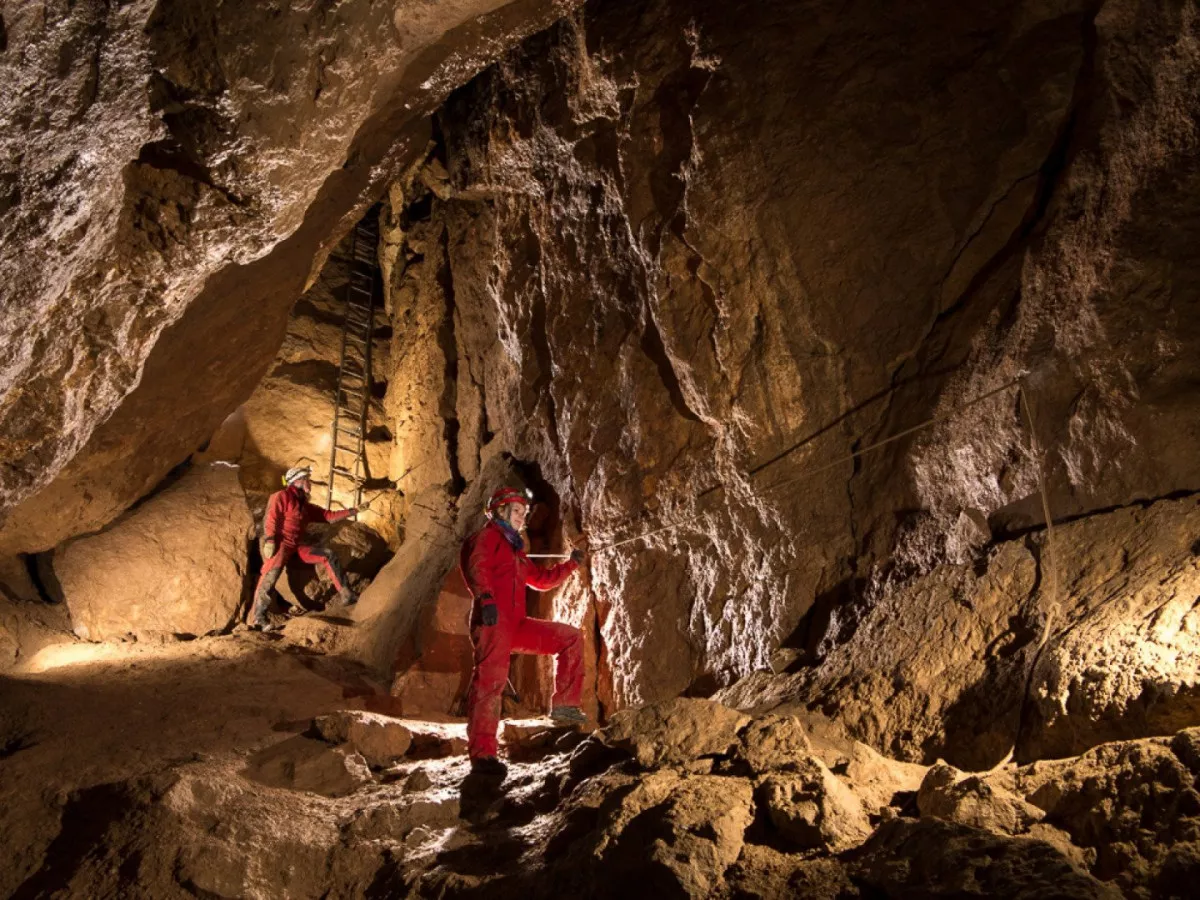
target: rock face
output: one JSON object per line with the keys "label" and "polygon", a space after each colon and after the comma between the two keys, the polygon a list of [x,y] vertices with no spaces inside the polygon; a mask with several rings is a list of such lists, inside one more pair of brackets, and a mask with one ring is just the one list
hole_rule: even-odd
{"label": "rock face", "polygon": [[53,570],[70,613],[73,629],[78,636],[95,641],[177,634],[201,635],[230,625],[243,597],[246,581],[249,538],[252,522],[236,472],[226,467],[196,467],[99,534],[70,541],[54,553]]}
{"label": "rock face", "polygon": [[989,553],[982,574],[977,567],[944,565],[883,597],[862,614],[856,633],[813,668],[782,676],[757,675],[719,695],[724,702],[749,709],[799,701],[815,705],[853,736],[899,758],[929,762],[939,756],[966,769],[990,768],[1013,750],[1020,760],[1075,754],[1107,739],[1171,732],[1196,720],[1196,686],[1200,681],[1200,621],[1194,608],[1197,579],[1195,537],[1200,529],[1200,501],[1194,498],[1139,506],[1085,518],[1056,528],[1052,552],[1042,538],[1028,549],[1024,541],[1004,542]]}
{"label": "rock face", "polygon": [[[1152,221],[1192,217],[1197,107],[1194,15],[1166,6],[1007,3],[968,13],[930,4],[885,17],[864,5],[829,13],[820,3],[698,4],[661,0],[635,7],[598,3],[527,42],[447,100],[427,155],[392,184],[384,212],[385,276],[395,370],[385,404],[396,440],[391,473],[405,491],[475,488],[486,461],[504,453],[536,468],[562,504],[566,532],[588,531],[595,547],[587,591],[560,594],[556,613],[598,635],[598,694],[609,707],[713,690],[767,666],[779,645],[790,642],[806,665],[825,659],[862,624],[865,609],[887,606],[915,624],[901,640],[916,648],[927,632],[981,649],[966,662],[884,674],[861,697],[864,719],[877,695],[901,692],[870,740],[908,758],[930,759],[946,745],[942,724],[964,735],[958,763],[991,765],[1012,746],[1044,609],[1032,598],[1041,560],[1014,542],[982,573],[989,543],[1040,525],[1039,470],[1055,516],[1076,516],[1200,486],[1200,467],[1168,437],[1194,434],[1197,400],[1186,384],[1198,337],[1188,254],[1149,238]],[[1159,330],[1137,339],[1137,364],[1117,342],[1137,310]],[[938,424],[852,462],[846,455],[932,418]],[[946,599],[980,593],[988,615],[976,622]],[[856,658],[853,679],[886,671]],[[939,709],[920,706],[928,689],[948,697]],[[1018,402],[1018,375],[1034,422]],[[800,44],[788,22],[805,21]]]}
{"label": "rock face", "polygon": [[[108,523],[200,445],[257,383],[279,344],[288,310],[332,247],[411,152],[425,148],[425,113],[509,43],[566,13],[571,4],[536,0],[448,3],[300,5],[281,12],[256,5],[211,6],[190,0],[163,5],[142,0],[114,8],[99,2],[6,9],[0,74],[10,87],[0,108],[4,135],[0,152],[0,271],[10,292],[1,327],[0,430],[5,448],[0,501],[6,509],[42,492],[12,513],[1,537],[6,548],[37,551]],[[106,489],[89,495],[81,487],[103,483]]]}

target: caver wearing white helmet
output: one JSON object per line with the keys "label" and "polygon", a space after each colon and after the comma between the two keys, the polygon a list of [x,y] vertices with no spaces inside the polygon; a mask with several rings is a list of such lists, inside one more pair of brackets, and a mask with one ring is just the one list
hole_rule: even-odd
{"label": "caver wearing white helmet", "polygon": [[305,563],[324,566],[338,592],[338,599],[342,605],[352,605],[356,600],[335,555],[326,549],[305,541],[305,529],[310,523],[339,521],[366,509],[367,503],[351,510],[327,511],[308,501],[311,485],[311,466],[297,465],[287,470],[282,478],[284,489],[272,495],[268,503],[264,524],[263,564],[250,615],[250,627],[257,629],[268,628],[266,613],[270,603],[270,593],[293,554]]}

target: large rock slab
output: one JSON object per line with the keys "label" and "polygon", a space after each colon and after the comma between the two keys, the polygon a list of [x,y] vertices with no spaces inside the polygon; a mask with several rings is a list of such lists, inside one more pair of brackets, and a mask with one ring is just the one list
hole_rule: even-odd
{"label": "large rock slab", "polygon": [[687,764],[703,756],[729,754],[738,742],[738,731],[751,720],[744,714],[714,702],[699,699],[678,698],[646,706],[617,712],[600,735],[611,746],[629,750],[644,767],[654,767]]}
{"label": "large rock slab", "polygon": [[1064,900],[1120,900],[1122,892],[1078,867],[1052,844],[1032,838],[1003,836],[931,819],[917,822],[902,819],[883,824],[858,853],[851,867],[855,883],[890,898],[935,898],[998,897],[1026,900],[1054,897]]}
{"label": "large rock slab", "polygon": [[1200,533],[1200,499],[1192,496],[1098,514],[1055,527],[1052,549],[1042,533],[1035,555],[1018,539],[1000,544],[976,565],[944,566],[878,596],[852,635],[814,667],[787,676],[755,675],[717,695],[718,700],[745,708],[771,708],[789,700],[816,705],[855,738],[899,759],[930,762],[939,757],[964,770],[983,770],[997,764],[1013,751],[1018,760],[1076,754],[1107,740],[1173,733],[1200,718],[1200,610],[1195,609],[1196,535]]}
{"label": "large rock slab", "polygon": [[334,744],[349,744],[352,749],[360,754],[372,768],[385,768],[406,754],[413,742],[413,735],[401,721],[376,713],[343,710],[316,718],[313,725],[324,741]]}
{"label": "large rock slab", "polygon": [[1098,877],[1119,886],[1126,896],[1138,898],[1190,896],[1194,891],[1200,848],[1200,729],[1191,728],[1171,737],[1107,743],[1074,758],[1033,763],[1012,773],[994,776],[1002,786],[1014,791],[1045,813],[1045,822],[1067,833],[1073,843],[1091,853],[1091,871]]}
{"label": "large rock slab", "polygon": [[99,534],[70,541],[54,553],[53,570],[70,613],[73,629],[78,636],[97,641],[179,634],[201,635],[230,625],[242,600],[247,578],[248,543],[253,522],[235,470],[221,466],[191,468],[175,482]]}

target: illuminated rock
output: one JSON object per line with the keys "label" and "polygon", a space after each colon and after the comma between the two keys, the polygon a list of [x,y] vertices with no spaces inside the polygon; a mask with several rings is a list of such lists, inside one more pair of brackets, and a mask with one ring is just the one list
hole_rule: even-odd
{"label": "illuminated rock", "polygon": [[923,780],[917,798],[918,807],[922,816],[929,816],[999,834],[1019,834],[1028,832],[1031,826],[1043,818],[1042,812],[1018,797],[978,776],[967,776],[948,765],[940,764],[932,767]]}
{"label": "illuminated rock", "polygon": [[53,569],[78,637],[94,641],[178,635],[200,635],[230,627],[246,591],[249,538],[252,522],[236,471],[219,465],[195,467],[102,532],[68,542],[54,552]]}
{"label": "illuminated rock", "polygon": [[771,773],[757,786],[757,793],[773,825],[786,842],[799,849],[821,848],[833,853],[840,852],[863,842],[872,830],[862,803],[849,787],[844,784],[818,759],[809,756],[797,765],[794,772]]}
{"label": "illuminated rock", "polygon": [[314,719],[314,726],[323,739],[332,744],[347,744],[362,756],[372,768],[386,768],[406,754],[413,742],[412,734],[401,721],[379,714],[361,711],[340,711]]}
{"label": "illuminated rock", "polygon": [[703,756],[729,754],[737,743],[739,729],[750,721],[748,716],[710,701],[695,699],[677,699],[617,712],[600,734],[606,744],[630,751],[642,766],[653,767],[687,764]]}

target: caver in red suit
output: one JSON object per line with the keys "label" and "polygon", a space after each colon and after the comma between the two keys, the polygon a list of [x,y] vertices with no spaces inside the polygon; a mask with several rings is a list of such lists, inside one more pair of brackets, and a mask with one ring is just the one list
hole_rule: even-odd
{"label": "caver in red suit", "polygon": [[[561,584],[580,567],[574,559],[546,568],[536,565],[525,554],[520,536],[503,520],[495,518],[465,542],[460,555],[461,569],[473,598],[470,627],[474,651],[474,664],[468,698],[468,751],[472,760],[495,758],[498,750],[497,731],[500,718],[502,692],[507,680],[511,653],[557,655],[553,708],[578,708],[581,698],[583,675],[583,638],[579,628],[526,616],[526,587],[547,591]],[[495,493],[488,511],[497,506],[497,498],[505,502],[528,502],[519,492],[509,489]]]}
{"label": "caver in red suit", "polygon": [[270,555],[264,560],[251,614],[252,626],[263,627],[266,623],[266,612],[270,602],[270,593],[293,554],[306,563],[325,567],[343,603],[353,603],[353,596],[347,586],[344,575],[335,555],[328,550],[304,542],[305,529],[312,522],[335,522],[355,514],[357,510],[327,511],[309,501],[306,486],[309,482],[307,470],[296,468],[289,471],[285,479],[288,483],[286,488],[272,495],[268,503],[264,525],[265,546]]}

